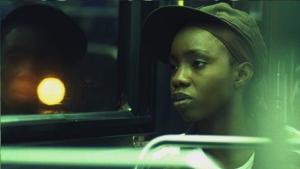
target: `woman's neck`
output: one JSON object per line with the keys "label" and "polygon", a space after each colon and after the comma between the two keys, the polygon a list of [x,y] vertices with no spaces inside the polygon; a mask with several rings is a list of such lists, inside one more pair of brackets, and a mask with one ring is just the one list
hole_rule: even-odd
{"label": "woman's neck", "polygon": [[[247,127],[249,123],[246,114],[247,113],[244,108],[242,99],[241,94],[235,96],[231,105],[215,113],[214,112],[214,116],[204,120],[196,123],[195,129],[198,134],[221,135],[251,136],[252,135],[248,127]],[[227,168],[236,168],[242,166],[250,157],[254,150],[246,149],[241,149],[237,150],[229,149],[207,149],[206,152],[210,154],[223,164]]]}
{"label": "woman's neck", "polygon": [[244,105],[242,98],[242,96],[239,92],[233,99],[233,101],[227,106],[222,108],[217,112],[213,113],[213,115],[206,119],[204,119],[198,122],[196,122],[195,127],[196,132],[200,134],[222,135],[240,135],[247,136],[252,135],[251,131],[249,129],[249,120],[245,110]]}

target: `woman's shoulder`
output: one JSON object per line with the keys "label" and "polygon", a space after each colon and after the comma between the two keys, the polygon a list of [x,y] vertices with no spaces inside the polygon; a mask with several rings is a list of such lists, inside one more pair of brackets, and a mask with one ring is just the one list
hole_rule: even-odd
{"label": "woman's shoulder", "polygon": [[[295,149],[290,153],[288,158],[289,158],[291,164],[291,168],[299,169],[300,167],[300,149]],[[288,139],[296,140],[300,140],[300,131],[295,128],[291,126],[285,126],[285,128],[286,134]]]}
{"label": "woman's shoulder", "polygon": [[[291,126],[285,126],[285,130],[287,138],[292,140],[296,140],[298,143],[300,140],[300,131],[295,128]],[[300,149],[296,149],[292,152],[294,152],[300,156]],[[300,158],[299,159],[300,161]]]}
{"label": "woman's shoulder", "polygon": [[285,126],[285,130],[288,138],[291,139],[300,139],[300,131],[295,128],[291,126],[287,126],[289,125]]}

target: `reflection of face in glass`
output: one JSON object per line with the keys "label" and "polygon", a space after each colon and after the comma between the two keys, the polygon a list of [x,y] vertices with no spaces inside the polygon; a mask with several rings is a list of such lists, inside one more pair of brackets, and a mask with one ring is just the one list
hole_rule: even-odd
{"label": "reflection of face in glass", "polygon": [[[58,55],[54,47],[50,44],[45,35],[41,32],[31,27],[16,27],[10,30],[5,37],[4,46],[4,57],[5,59],[4,64],[5,68],[4,73],[4,101],[9,107],[13,106],[15,109],[19,106],[26,106],[29,110],[31,106],[32,107],[36,106],[37,100],[37,96],[36,91],[38,83],[44,76],[51,72],[52,74],[59,69],[59,62],[55,59]],[[26,111],[26,108],[22,107],[22,111]]]}
{"label": "reflection of face in glass", "polygon": [[217,112],[222,112],[226,106],[228,106],[233,94],[233,83],[234,75],[230,62],[231,55],[223,43],[207,31],[197,27],[186,27],[177,33],[172,43],[170,55],[171,55],[171,63],[174,69],[171,78],[170,85],[174,108],[181,113],[184,119],[188,121],[198,121],[211,115]]}

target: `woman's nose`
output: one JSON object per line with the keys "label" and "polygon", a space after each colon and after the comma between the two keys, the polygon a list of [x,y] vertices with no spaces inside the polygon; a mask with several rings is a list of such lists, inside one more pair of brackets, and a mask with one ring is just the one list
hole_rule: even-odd
{"label": "woman's nose", "polygon": [[187,69],[189,68],[183,67],[179,67],[174,73],[172,77],[171,78],[171,85],[174,89],[179,88],[184,88],[189,86],[190,84],[190,72],[191,74],[190,70]]}

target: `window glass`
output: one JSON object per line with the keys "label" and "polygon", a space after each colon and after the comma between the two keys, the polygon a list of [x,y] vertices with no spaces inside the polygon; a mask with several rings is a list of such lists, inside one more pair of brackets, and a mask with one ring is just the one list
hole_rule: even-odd
{"label": "window glass", "polygon": [[[81,0],[71,1],[16,1],[4,0],[0,2],[1,31],[1,71],[2,75],[1,80],[1,100],[2,114],[50,114],[72,112],[89,112],[118,110],[117,76],[118,34],[118,20],[119,16],[118,11],[119,1],[115,0],[93,0],[85,1]],[[32,10],[25,9],[15,16],[8,19],[12,11],[30,3],[41,4],[49,6],[55,9],[40,10],[33,7]]]}

